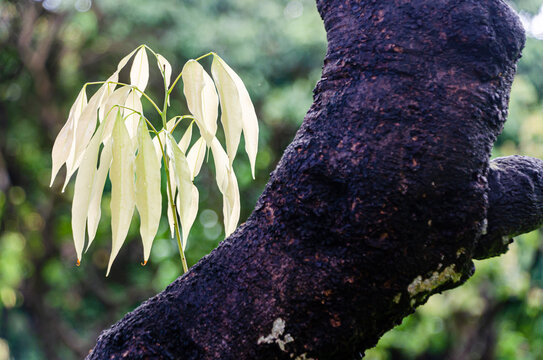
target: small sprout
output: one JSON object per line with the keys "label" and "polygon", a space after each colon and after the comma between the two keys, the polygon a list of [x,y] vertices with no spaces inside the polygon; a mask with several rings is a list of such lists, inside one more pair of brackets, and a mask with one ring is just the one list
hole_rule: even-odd
{"label": "small sprout", "polygon": [[[232,166],[241,133],[243,131],[253,177],[258,139],[258,125],[253,106],[243,82],[223,60],[213,53],[188,61],[170,87],[172,69],[169,61],[143,44],[123,58],[119,63],[115,72],[105,81],[84,84],[73,105],[66,123],[55,140],[52,152],[52,184],[62,165],[66,165],[65,187],[73,174],[77,171],[72,210],[72,226],[78,267],[84,250],[88,250],[95,237],[101,214],[101,201],[107,176],[111,181],[111,207],[112,249],[107,270],[108,275],[114,260],[124,243],[135,209],[140,216],[140,233],[143,244],[143,266],[147,265],[153,241],[158,230],[162,211],[161,170],[163,161],[167,182],[168,219],[172,235],[176,237],[184,272],[187,268],[184,252],[190,231],[198,212],[199,192],[193,182],[203,164],[206,154],[211,151],[215,163],[217,185],[223,197],[224,228],[227,236],[235,230],[239,221],[240,201],[237,179]],[[161,110],[145,91],[149,81],[149,66],[147,50],[155,57],[164,85],[164,105]],[[175,116],[166,122],[171,92],[180,79],[184,80],[183,91],[191,114]],[[221,120],[225,134],[227,153],[216,137],[219,99],[222,113]],[[153,107],[162,123],[162,128],[156,127],[144,114],[144,102]],[[191,122],[179,142],[173,138],[173,131],[182,120]],[[197,61],[211,54],[214,58],[212,67],[213,79]],[[130,84],[119,82],[119,73],[133,57],[130,73]],[[201,134],[199,139],[190,147],[194,122]],[[87,101],[87,86],[102,85],[91,98]]]}

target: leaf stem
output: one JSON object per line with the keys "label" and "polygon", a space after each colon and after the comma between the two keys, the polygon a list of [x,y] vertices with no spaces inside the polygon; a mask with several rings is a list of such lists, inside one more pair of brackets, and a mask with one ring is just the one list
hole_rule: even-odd
{"label": "leaf stem", "polygon": [[179,121],[176,122],[173,127],[170,131],[170,133],[174,133],[173,132],[177,126],[183,119],[188,118],[193,119],[194,122],[194,117],[191,115],[184,115],[182,116],[176,116],[172,119],[175,119],[179,118]]}
{"label": "leaf stem", "polygon": [[[180,79],[182,75],[182,72],[179,73],[179,74],[168,90],[168,95],[170,94],[177,83]],[[208,53],[203,55],[195,59],[195,61],[198,61],[206,57],[211,55],[215,55],[215,53],[214,52],[210,52]]]}
{"label": "leaf stem", "polygon": [[151,103],[158,113],[158,114],[162,116],[162,112],[161,111],[153,100],[146,94],[138,88],[135,86],[124,83],[109,81],[99,81],[95,82],[89,82],[84,85],[89,85],[106,84],[113,84],[123,86],[128,86],[132,88],[140,93]]}

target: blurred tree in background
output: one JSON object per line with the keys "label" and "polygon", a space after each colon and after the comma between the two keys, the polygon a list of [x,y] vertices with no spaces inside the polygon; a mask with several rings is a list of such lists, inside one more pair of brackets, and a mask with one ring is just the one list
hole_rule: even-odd
{"label": "blurred tree in background", "polygon": [[[70,214],[73,183],[61,194],[61,179],[49,188],[52,142],[66,119],[70,105],[84,82],[103,79],[113,72],[118,61],[139,44],[145,43],[168,58],[178,73],[185,61],[211,51],[219,53],[240,75],[246,84],[257,108],[261,129],[256,181],[251,180],[248,160],[235,163],[242,200],[241,222],[248,216],[284,149],[293,137],[311,103],[312,90],[319,77],[326,46],[325,33],[313,0],[159,0],[0,0],[0,359],[82,359],[94,343],[99,332],[113,323],[144,300],[161,290],[182,273],[175,241],[169,238],[167,222],[163,220],[147,266],[140,267],[142,252],[136,216],[127,241],[108,278],[104,277],[110,248],[109,209],[107,198],[102,205],[104,217],[94,244],[77,267],[71,233]],[[543,352],[543,234],[535,232],[519,238],[506,256],[476,263],[477,274],[460,288],[433,298],[399,327],[385,336],[376,348],[367,354],[367,359],[540,359]],[[513,89],[509,120],[495,148],[495,156],[517,153],[543,158],[543,41],[529,37]],[[204,169],[199,179],[200,212],[189,238],[187,257],[190,265],[211,251],[225,235],[222,226],[222,198],[215,188],[212,173]],[[525,12],[526,22],[539,11],[542,0],[518,0],[514,5]],[[186,111],[181,96],[172,96],[174,111]],[[151,94],[162,99],[162,84],[150,83]]]}

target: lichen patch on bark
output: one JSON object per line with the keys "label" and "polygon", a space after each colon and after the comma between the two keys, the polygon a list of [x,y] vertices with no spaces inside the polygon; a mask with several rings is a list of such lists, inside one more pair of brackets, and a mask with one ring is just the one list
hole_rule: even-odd
{"label": "lichen patch on bark", "polygon": [[268,344],[277,343],[279,347],[282,351],[286,351],[285,346],[287,344],[294,341],[294,338],[288,333],[282,336],[285,330],[286,322],[281,318],[277,318],[273,324],[271,333],[266,336],[262,336],[258,339],[257,344]]}
{"label": "lichen patch on bark", "polygon": [[420,275],[415,278],[408,287],[408,291],[411,296],[415,296],[420,293],[431,292],[439,286],[451,281],[455,283],[461,280],[462,274],[455,271],[455,264],[452,264],[440,272],[434,271],[428,278],[424,279]]}

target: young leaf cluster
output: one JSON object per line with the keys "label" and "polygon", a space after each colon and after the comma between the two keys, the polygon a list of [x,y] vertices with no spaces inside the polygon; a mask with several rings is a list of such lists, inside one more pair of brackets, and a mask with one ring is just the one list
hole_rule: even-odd
{"label": "young leaf cluster", "polygon": [[[249,157],[253,178],[258,144],[258,125],[255,111],[246,88],[238,75],[214,52],[186,63],[178,76],[171,83],[172,67],[163,56],[142,45],[120,60],[115,72],[105,81],[87,83],[82,88],[70,110],[67,122],[56,137],[52,152],[52,169],[51,186],[62,165],[66,166],[66,177],[62,191],[77,170],[72,208],[72,228],[78,265],[84,250],[89,248],[95,237],[101,214],[101,202],[104,188],[108,175],[111,183],[111,214],[112,246],[107,275],[125,240],[136,208],[139,215],[144,264],[148,261],[153,241],[157,233],[162,213],[161,170],[163,165],[166,177],[167,213],[171,234],[176,237],[184,272],[187,268],[184,253],[189,233],[198,212],[199,192],[194,182],[208,153],[212,155],[215,167],[217,185],[223,197],[224,228],[227,237],[237,227],[240,211],[240,196],[233,164],[242,133],[245,141],[245,150]],[[145,92],[149,79],[149,66],[148,51],[154,56],[164,84],[164,101],[162,109]],[[168,120],[167,113],[172,92],[181,78],[183,85],[183,91],[190,114],[174,116]],[[144,103],[153,107],[163,127],[156,127],[144,114]],[[191,122],[178,142],[172,132],[182,120]],[[131,59],[130,83],[119,83],[119,74]],[[220,103],[220,119],[225,133],[226,151],[216,136]],[[213,56],[210,76],[198,61],[207,56]],[[100,85],[97,91],[87,100],[87,87]],[[200,135],[191,146],[194,123]]]}

